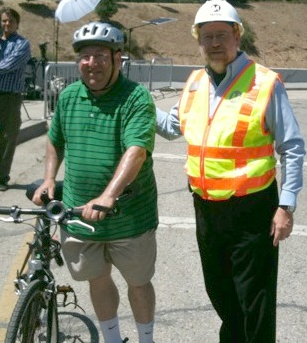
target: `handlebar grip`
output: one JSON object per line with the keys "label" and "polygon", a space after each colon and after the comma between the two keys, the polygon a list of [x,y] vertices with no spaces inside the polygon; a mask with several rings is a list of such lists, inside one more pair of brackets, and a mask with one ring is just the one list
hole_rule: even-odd
{"label": "handlebar grip", "polygon": [[92,209],[103,212],[105,212],[107,217],[113,216],[119,213],[118,207],[114,207],[112,208],[100,205],[94,204],[92,207]]}
{"label": "handlebar grip", "polygon": [[100,205],[94,204],[92,207],[93,210],[95,210],[108,213],[108,212],[112,211],[112,208]]}
{"label": "handlebar grip", "polygon": [[81,216],[82,214],[83,208],[73,208],[72,210],[72,214],[77,216]]}
{"label": "handlebar grip", "polygon": [[49,199],[47,190],[44,190],[42,193],[40,198],[44,205],[47,205],[50,201],[50,197]]}
{"label": "handlebar grip", "polygon": [[10,215],[15,208],[14,206],[12,207],[0,207],[0,214],[6,215]]}

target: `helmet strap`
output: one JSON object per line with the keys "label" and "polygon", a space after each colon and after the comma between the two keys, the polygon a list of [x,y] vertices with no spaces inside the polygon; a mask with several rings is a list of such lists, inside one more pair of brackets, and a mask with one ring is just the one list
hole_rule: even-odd
{"label": "helmet strap", "polygon": [[112,65],[112,69],[111,74],[107,83],[104,87],[98,90],[94,90],[90,88],[91,92],[95,92],[94,93],[102,91],[107,90],[111,87],[111,84],[110,84],[114,74],[115,70],[114,52],[114,51],[115,50],[111,49],[111,55]]}

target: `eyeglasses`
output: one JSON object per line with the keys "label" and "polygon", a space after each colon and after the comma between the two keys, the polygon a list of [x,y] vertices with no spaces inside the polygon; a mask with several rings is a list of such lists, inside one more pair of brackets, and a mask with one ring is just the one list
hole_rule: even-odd
{"label": "eyeglasses", "polygon": [[205,33],[201,34],[200,38],[200,42],[206,45],[212,44],[213,41],[220,42],[218,43],[223,43],[227,42],[230,36],[234,32],[219,32],[215,33]]}
{"label": "eyeglasses", "polygon": [[80,55],[78,59],[80,61],[83,63],[87,63],[90,62],[91,58],[93,57],[94,60],[98,63],[103,63],[107,61],[110,57],[110,55],[101,53],[97,54],[88,54]]}

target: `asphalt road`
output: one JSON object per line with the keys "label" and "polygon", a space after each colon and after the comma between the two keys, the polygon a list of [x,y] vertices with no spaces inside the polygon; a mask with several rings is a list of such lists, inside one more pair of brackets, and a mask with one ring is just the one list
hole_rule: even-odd
{"label": "asphalt road", "polygon": [[[186,342],[197,343],[217,343],[220,322],[209,301],[204,288],[195,237],[195,224],[191,197],[187,190],[187,183],[183,168],[186,154],[186,144],[183,138],[170,142],[157,136],[154,157],[154,166],[157,180],[160,223],[157,235],[158,243],[158,257],[155,276],[153,280],[157,298],[155,336],[156,343]],[[295,226],[293,234],[280,245],[280,262],[278,292],[278,305],[277,318],[278,330],[277,343],[307,343],[307,267],[306,247],[307,239],[306,207],[307,199],[306,187],[300,194],[298,208],[295,214]],[[0,224],[0,343],[3,342],[6,326],[16,299],[13,289],[13,279],[23,257],[25,242],[30,240],[31,227],[22,225]],[[18,205],[25,207],[34,206],[24,195],[26,186],[33,181],[43,177],[45,149],[45,135],[18,145],[12,171],[12,188],[0,195],[0,206]],[[119,287],[121,295],[121,302],[119,310],[120,324],[123,338],[129,336],[129,342],[137,343],[137,335],[126,293],[126,287],[120,275],[114,269],[114,278]],[[79,303],[86,311],[90,319],[96,320],[89,300],[87,283],[76,283],[70,277],[65,267],[55,267],[54,271],[59,284],[69,284],[73,286],[79,298]],[[303,135],[307,138],[307,91],[289,91],[289,97],[295,110]],[[156,105],[166,110],[177,101],[178,94],[170,93],[163,97],[157,94]],[[29,114],[36,118],[43,115],[37,104],[26,104]],[[303,173],[306,177],[306,161]]]}

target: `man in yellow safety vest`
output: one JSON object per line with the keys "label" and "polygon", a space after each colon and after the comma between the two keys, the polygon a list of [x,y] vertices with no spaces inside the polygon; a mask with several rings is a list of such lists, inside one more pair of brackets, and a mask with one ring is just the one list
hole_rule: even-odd
{"label": "man in yellow safety vest", "polygon": [[[196,38],[205,61],[205,68],[192,72],[184,88],[180,101],[167,113],[157,109],[157,133],[170,140],[183,134],[188,142],[186,169],[190,187],[194,200],[198,243],[207,293],[217,313],[221,319],[220,343],[273,343],[276,339],[276,299],[278,256],[278,243],[289,236],[293,227],[293,213],[295,209],[297,196],[302,187],[302,169],[305,152],[304,143],[282,82],[279,75],[249,59],[245,53],[239,50],[241,37],[244,31],[242,23],[234,7],[224,0],[208,0],[197,12],[191,34]],[[274,150],[280,155],[281,167],[281,191],[279,196],[276,178]]]}

